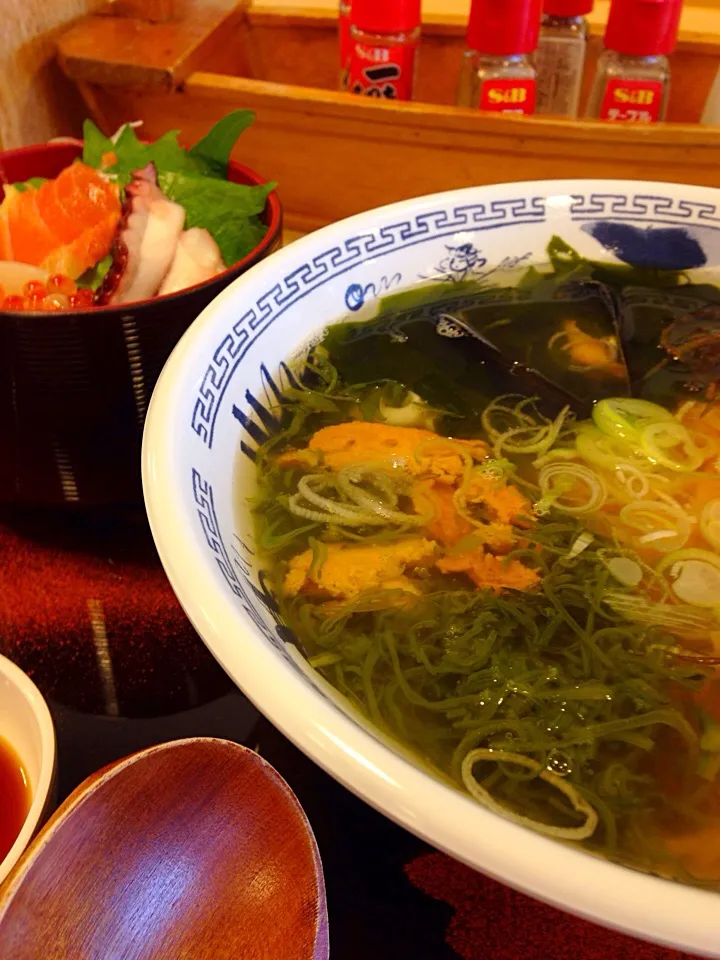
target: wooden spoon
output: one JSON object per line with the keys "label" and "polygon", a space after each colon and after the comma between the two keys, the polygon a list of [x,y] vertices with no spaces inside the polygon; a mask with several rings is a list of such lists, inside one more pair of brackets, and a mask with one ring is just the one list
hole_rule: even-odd
{"label": "wooden spoon", "polygon": [[245,960],[327,960],[329,954],[327,914],[322,866],[312,830],[294,794],[275,770],[254,752],[228,741],[200,738],[178,741],[146,749],[91,775],[59,808],[0,889],[0,957],[21,960]]}

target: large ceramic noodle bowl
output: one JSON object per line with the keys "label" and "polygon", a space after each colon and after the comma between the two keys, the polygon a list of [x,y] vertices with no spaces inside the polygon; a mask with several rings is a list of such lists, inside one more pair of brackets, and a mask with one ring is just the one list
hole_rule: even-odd
{"label": "large ceramic noodle bowl", "polygon": [[204,311],[174,351],[153,396],[144,441],[144,488],[152,530],[171,583],[195,627],[228,674],[267,717],[325,770],[386,815],[462,861],[531,895],[621,930],[704,955],[720,957],[720,405],[720,190],[660,183],[579,180],[496,185],[422,198],[375,210],[320,230],[250,269]]}

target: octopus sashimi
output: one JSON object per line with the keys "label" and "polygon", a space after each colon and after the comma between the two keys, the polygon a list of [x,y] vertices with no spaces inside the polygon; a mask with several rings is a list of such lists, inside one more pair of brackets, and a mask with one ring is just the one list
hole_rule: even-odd
{"label": "octopus sashimi", "polygon": [[168,199],[157,185],[157,175],[154,165],[150,164],[145,168],[133,174],[133,179],[126,189],[126,201],[113,245],[113,264],[98,294],[98,302],[114,304],[126,303],[151,298],[157,293],[172,264],[185,219],[185,209]]}

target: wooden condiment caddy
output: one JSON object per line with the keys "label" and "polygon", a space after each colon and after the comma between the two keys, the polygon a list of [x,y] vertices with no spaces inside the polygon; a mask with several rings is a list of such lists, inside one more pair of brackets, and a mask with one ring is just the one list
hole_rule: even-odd
{"label": "wooden condiment caddy", "polygon": [[[145,136],[153,139],[169,129],[179,129],[188,143],[196,140],[218,119],[233,108],[250,108],[258,114],[255,126],[243,136],[236,158],[279,182],[289,228],[306,231],[374,206],[447,189],[512,180],[588,177],[652,179],[720,186],[720,129],[699,125],[703,107],[720,62],[720,0],[699,0],[685,17],[692,25],[708,23],[708,31],[682,28],[678,49],[672,59],[673,79],[668,122],[657,126],[621,125],[580,120],[491,116],[453,106],[464,37],[464,19],[456,14],[425,19],[415,103],[380,102],[338,92],[337,20],[330,12],[282,5],[260,7],[234,0],[164,0],[144,0],[146,9],[155,11],[152,22],[127,15],[129,0],[76,23],[58,42],[59,60],[68,76],[78,84],[92,118],[108,133],[127,120],[143,119]],[[600,0],[594,19],[585,82],[589,84],[599,51],[607,4]]]}

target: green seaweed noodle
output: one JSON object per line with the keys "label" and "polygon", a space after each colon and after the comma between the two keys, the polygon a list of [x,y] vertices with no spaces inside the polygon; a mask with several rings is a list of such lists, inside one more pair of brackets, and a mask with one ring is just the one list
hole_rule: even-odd
{"label": "green seaweed noodle", "polygon": [[[286,595],[282,584],[290,558],[310,548],[313,574],[321,570],[332,542],[376,544],[418,535],[417,529],[398,520],[382,525],[330,523],[293,514],[289,508],[301,480],[321,467],[277,466],[277,453],[304,447],[317,429],[353,419],[381,420],[380,405],[399,406],[415,391],[433,408],[437,432],[484,438],[479,415],[501,391],[499,383],[480,377],[456,341],[440,341],[426,317],[405,319],[401,338],[391,318],[407,307],[424,308],[417,296],[385,305],[380,320],[368,324],[344,323],[331,328],[300,365],[297,388],[288,389],[278,413],[283,429],[257,451],[258,491],[253,503],[257,534],[281,614],[310,663],[371,722],[408,747],[439,776],[465,790],[469,765],[475,795],[491,796],[493,805],[532,821],[541,832],[579,838],[586,848],[637,868],[696,883],[666,851],[664,836],[711,822],[708,801],[713,786],[697,774],[701,760],[701,719],[688,694],[705,682],[702,668],[675,658],[678,637],[661,626],[632,622],[615,613],[604,601],[610,575],[603,555],[609,544],[598,536],[572,555],[587,525],[550,508],[509,556],[539,570],[540,586],[523,594],[475,589],[463,575],[444,575],[431,567],[424,571],[421,594],[408,603],[406,593],[374,590],[328,607],[312,594]],[[519,288],[534,290],[571,271],[588,274],[593,268],[558,242],[551,252],[551,274],[529,269]],[[531,489],[518,457],[494,465]],[[335,480],[328,480],[328,496],[350,508]],[[398,479],[393,501],[400,512],[405,491]],[[589,809],[594,820],[591,835],[583,835]],[[643,276],[645,284],[671,283]],[[368,350],[365,335],[379,338]]]}

